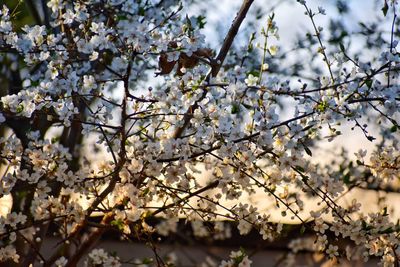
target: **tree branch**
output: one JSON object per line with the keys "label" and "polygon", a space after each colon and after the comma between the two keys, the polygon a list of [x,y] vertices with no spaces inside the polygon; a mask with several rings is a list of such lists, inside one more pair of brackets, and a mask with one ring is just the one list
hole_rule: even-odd
{"label": "tree branch", "polygon": [[[211,77],[216,77],[221,68],[222,65],[231,47],[235,37],[250,7],[254,0],[244,0],[241,7],[236,16],[225,38],[221,48],[214,62],[210,72],[205,79],[209,83]],[[177,128],[173,136],[175,139],[180,138],[182,134],[187,127],[189,123],[193,113],[198,107],[198,103],[203,100],[207,93],[206,87],[205,89],[204,87],[202,96],[191,106],[188,109],[183,119],[184,121],[182,127]]]}

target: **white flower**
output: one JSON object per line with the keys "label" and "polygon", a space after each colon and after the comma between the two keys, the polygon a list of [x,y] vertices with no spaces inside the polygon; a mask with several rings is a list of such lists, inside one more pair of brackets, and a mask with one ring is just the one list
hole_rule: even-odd
{"label": "white flower", "polygon": [[268,50],[271,55],[272,56],[276,55],[278,51],[278,47],[274,45],[272,47],[271,45],[268,49]]}
{"label": "white flower", "polygon": [[321,219],[319,219],[315,221],[315,223],[314,230],[321,233],[322,234],[326,233],[325,232],[329,227],[328,225],[324,223]]}
{"label": "white flower", "polygon": [[6,261],[10,259],[18,264],[20,256],[17,253],[16,249],[11,245],[7,245],[7,246],[0,248],[0,261],[2,262]]}
{"label": "white flower", "polygon": [[54,263],[56,266],[57,267],[62,267],[66,265],[67,263],[67,259],[65,257],[61,257]]}
{"label": "white flower", "polygon": [[139,220],[142,213],[142,211],[136,207],[132,207],[131,209],[126,211],[126,216],[127,220],[129,220],[131,222],[135,222]]}
{"label": "white flower", "polygon": [[238,267],[250,267],[252,262],[248,257],[249,256],[245,256],[239,264]]}
{"label": "white flower", "polygon": [[89,60],[92,61],[94,61],[98,59],[99,53],[97,51],[93,51],[91,55],[89,56]]}
{"label": "white flower", "polygon": [[47,4],[47,5],[52,11],[54,13],[58,11],[58,9],[61,9],[62,5],[62,0],[50,0]]}
{"label": "white flower", "polygon": [[74,20],[76,15],[75,15],[71,9],[67,9],[65,13],[61,16],[64,18],[64,23],[67,24],[72,24]]}
{"label": "white flower", "polygon": [[265,62],[262,66],[262,70],[265,71],[267,71],[269,69],[269,65],[266,63]]}
{"label": "white flower", "polygon": [[84,75],[83,80],[83,92],[84,94],[89,93],[92,89],[96,88],[97,85],[95,80],[93,76],[91,75]]}
{"label": "white flower", "polygon": [[138,173],[142,171],[144,165],[143,164],[143,160],[139,159],[132,159],[130,163],[131,163],[129,167],[127,168],[134,173]]}
{"label": "white flower", "polygon": [[339,255],[338,250],[338,246],[333,246],[335,245],[330,244],[327,249],[326,252],[329,256],[331,258],[333,258]]}
{"label": "white flower", "polygon": [[10,33],[8,32],[12,31],[12,25],[10,21],[8,21],[0,20],[0,32],[6,33]]}
{"label": "white flower", "polygon": [[255,76],[251,74],[245,79],[245,83],[249,86],[256,86],[258,82],[258,77]]}

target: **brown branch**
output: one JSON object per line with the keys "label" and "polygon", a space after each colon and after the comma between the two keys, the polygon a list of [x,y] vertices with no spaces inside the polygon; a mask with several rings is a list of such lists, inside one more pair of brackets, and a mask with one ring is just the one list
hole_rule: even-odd
{"label": "brown branch", "polygon": [[[298,116],[279,123],[270,127],[269,129],[271,130],[277,128],[281,126],[287,125],[292,122],[305,118],[314,114],[315,114],[314,110],[313,112],[306,113]],[[215,145],[217,146],[212,146],[207,149],[201,148],[201,152],[194,153],[188,156],[188,159],[191,159],[206,155],[222,147],[220,146],[222,145]],[[256,132],[254,133],[232,141],[234,143],[239,143],[243,141],[250,140],[260,135],[260,132]],[[162,163],[177,161],[182,159],[182,155],[178,157],[166,158],[161,158],[156,160],[157,162]]]}
{"label": "brown branch", "polygon": [[323,62],[324,60],[326,64],[329,71],[330,76],[332,85],[335,81],[334,76],[331,67],[331,63],[328,58],[325,49],[326,51],[326,49],[322,42],[320,30],[317,27],[314,20],[314,13],[312,13],[311,9],[305,4],[303,4],[309,17],[311,21],[315,32],[315,36],[317,37],[318,42],[320,46],[320,53],[321,53],[323,57]]}
{"label": "brown branch", "polygon": [[191,193],[175,202],[162,207],[152,213],[152,216],[154,216],[168,209],[180,204],[181,203],[189,199],[194,196],[196,196],[208,190],[216,187],[217,186],[218,186],[219,181],[217,180],[213,182],[196,191]]}
{"label": "brown branch", "polygon": [[[90,234],[71,257],[70,259],[69,257],[68,263],[64,266],[66,267],[70,267],[77,266],[77,265],[79,261],[93,246],[99,239],[102,235],[108,228],[106,227],[98,227]],[[110,212],[105,215],[104,216],[102,220],[101,225],[105,226],[109,224],[112,221],[113,217],[113,212]]]}
{"label": "brown branch", "polygon": [[237,14],[237,15],[232,24],[226,36],[223,44],[217,57],[216,58],[216,62],[217,64],[213,67],[212,72],[212,76],[215,77],[218,73],[224,61],[237,34],[240,27],[250,7],[253,2],[253,0],[244,0],[240,9]]}
{"label": "brown branch", "polygon": [[[131,71],[132,65],[132,61],[130,61],[127,67],[125,76],[123,77],[124,85],[124,97],[122,103],[121,125],[120,129],[121,139],[121,146],[120,150],[118,154],[119,158],[118,162],[116,162],[115,170],[113,175],[109,184],[92,203],[86,212],[85,219],[72,230],[70,235],[69,235],[68,239],[74,238],[78,236],[80,231],[86,226],[88,219],[92,213],[114,189],[119,179],[119,173],[126,161],[126,150],[125,146],[127,137],[126,128],[125,130],[126,123],[129,118],[127,112],[128,106],[129,86],[129,82]],[[67,266],[76,266],[79,260],[87,251],[100,237],[104,232],[104,228],[101,228],[94,231],[88,238],[73,254],[66,265]],[[110,222],[112,218],[114,213],[110,212],[103,217],[103,223],[106,224]]]}
{"label": "brown branch", "polygon": [[[241,7],[238,12],[225,38],[221,48],[215,60],[212,61],[212,67],[210,72],[205,79],[205,81],[209,81],[211,77],[216,77],[230,49],[240,27],[250,7],[254,0],[244,0]],[[193,105],[189,107],[183,119],[184,121],[181,127],[177,128],[173,136],[175,139],[180,138],[182,134],[187,127],[192,117],[193,112],[199,107],[198,103],[203,100],[207,93],[205,88],[201,96]]]}

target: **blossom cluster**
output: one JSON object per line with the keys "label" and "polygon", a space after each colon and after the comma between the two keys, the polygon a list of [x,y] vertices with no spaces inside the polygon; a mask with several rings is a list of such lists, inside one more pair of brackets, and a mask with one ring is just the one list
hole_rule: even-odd
{"label": "blossom cluster", "polygon": [[[52,264],[59,266],[75,266],[82,255],[87,254],[86,266],[120,266],[120,259],[101,249],[89,250],[106,231],[112,229],[128,240],[145,240],[155,252],[155,262],[160,261],[153,236],[167,237],[178,233],[181,219],[188,221],[194,239],[230,239],[233,230],[245,236],[255,229],[263,240],[274,241],[286,232],[283,221],[299,224],[314,235],[312,250],[324,252],[329,259],[347,258],[352,261],[351,249],[345,250],[336,240],[349,240],[361,258],[378,257],[388,266],[399,260],[399,229],[387,210],[366,214],[362,213],[360,201],[354,200],[345,207],[338,204],[339,199],[357,187],[370,189],[372,179],[377,186],[394,184],[399,176],[398,118],[400,108],[398,79],[399,59],[393,27],[389,45],[375,46],[381,57],[371,63],[345,50],[342,43],[332,55],[324,45],[323,28],[316,25],[317,16],[327,15],[325,9],[312,10],[305,1],[298,1],[313,25],[310,48],[315,49],[312,60],[322,60],[314,73],[310,63],[311,79],[294,79],[298,76],[279,69],[285,50],[277,46],[280,32],[273,13],[259,34],[262,42],[254,47],[252,37],[244,55],[231,45],[252,1],[246,1],[235,19],[219,52],[209,48],[201,30],[204,25],[202,16],[182,16],[182,5],[169,1],[83,1],[49,0],[44,8],[50,15],[38,23],[17,28],[15,14],[4,5],[0,12],[0,55],[5,64],[0,73],[10,84],[9,92],[0,97],[0,124],[7,128],[6,137],[0,138],[0,159],[5,171],[0,181],[0,196],[12,196],[11,212],[0,218],[0,261]],[[355,164],[344,155],[343,163],[332,166],[315,162],[313,155],[322,139],[333,143],[340,136],[343,124],[361,132],[367,141],[375,141],[377,134],[381,140],[367,161],[365,151],[357,152]],[[57,226],[56,237],[64,241],[62,247],[47,259],[38,253],[51,223]],[[220,266],[250,266],[252,260],[242,251],[232,253],[228,261],[223,261]],[[260,194],[272,208],[266,211],[252,203],[250,199]],[[294,253],[308,247],[297,240],[289,245]],[[307,202],[318,202],[318,207],[310,211]],[[372,125],[381,128],[379,133],[371,133]],[[392,0],[390,8],[395,11],[399,4]],[[8,53],[16,57],[13,63],[8,62]]]}

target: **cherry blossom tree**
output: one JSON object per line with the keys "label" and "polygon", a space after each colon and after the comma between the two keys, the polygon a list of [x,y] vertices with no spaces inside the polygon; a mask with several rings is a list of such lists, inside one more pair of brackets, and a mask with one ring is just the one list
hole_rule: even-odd
{"label": "cherry blossom tree", "polygon": [[[190,226],[193,237],[217,240],[229,238],[234,230],[245,236],[255,230],[260,237],[273,243],[290,233],[289,252],[281,263],[283,267],[293,265],[298,251],[309,250],[321,252],[332,263],[350,260],[378,258],[384,266],[398,266],[400,249],[399,226],[395,213],[382,201],[374,212],[364,213],[358,198],[345,207],[339,201],[359,189],[398,193],[400,157],[398,128],[400,91],[398,83],[400,56],[396,49],[399,37],[398,2],[394,0],[379,0],[376,19],[359,25],[358,30],[352,32],[338,20],[332,19],[327,30],[317,23],[328,12],[322,7],[314,8],[311,0],[292,2],[301,7],[311,31],[303,31],[292,48],[279,43],[279,29],[272,11],[264,17],[257,1],[244,0],[217,48],[211,48],[202,30],[207,22],[206,16],[185,14],[185,9],[196,3],[167,0],[68,0],[26,1],[33,22],[22,26],[18,18],[22,6],[2,6],[0,13],[0,104],[0,147],[1,165],[0,196],[10,201],[10,208],[0,218],[0,266],[75,266],[82,260],[88,266],[114,266],[142,264],[150,266],[174,266],[156,252],[157,237],[175,235],[182,220]],[[117,232],[122,239],[141,241],[154,250],[154,258],[131,262],[95,246],[108,231]],[[362,133],[366,142],[374,144],[374,149],[358,151],[354,158],[337,148],[333,161],[322,161],[314,156],[321,142],[334,141],[341,136],[344,127]],[[214,266],[251,266],[251,257],[238,247],[230,256]],[[54,251],[45,253],[41,248],[50,233],[59,240]],[[347,1],[337,1],[338,13],[348,13]],[[251,196],[261,196],[267,210],[252,202]],[[237,45],[238,39],[248,40],[244,46]],[[261,32],[251,32],[257,26],[262,26]],[[251,21],[247,28],[241,27],[246,20]]]}

